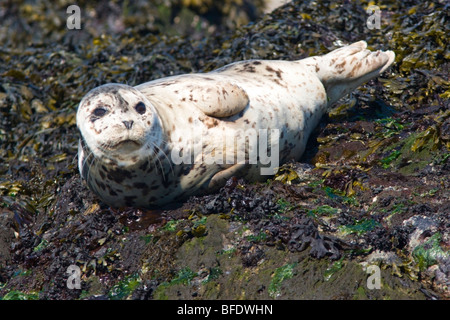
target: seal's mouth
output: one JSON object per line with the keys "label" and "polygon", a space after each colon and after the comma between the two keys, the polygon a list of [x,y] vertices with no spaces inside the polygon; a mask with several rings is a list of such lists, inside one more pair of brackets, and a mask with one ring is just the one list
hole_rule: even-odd
{"label": "seal's mouth", "polygon": [[128,151],[130,152],[138,149],[141,148],[141,143],[138,143],[140,142],[133,140],[127,139],[114,144],[109,144],[102,146],[106,149],[111,151],[115,150]]}

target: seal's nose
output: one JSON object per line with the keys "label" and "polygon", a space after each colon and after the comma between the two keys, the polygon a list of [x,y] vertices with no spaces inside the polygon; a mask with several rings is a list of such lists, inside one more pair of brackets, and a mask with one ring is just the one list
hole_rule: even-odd
{"label": "seal's nose", "polygon": [[123,123],[128,130],[130,130],[132,127],[133,123],[132,119],[131,121],[123,121]]}

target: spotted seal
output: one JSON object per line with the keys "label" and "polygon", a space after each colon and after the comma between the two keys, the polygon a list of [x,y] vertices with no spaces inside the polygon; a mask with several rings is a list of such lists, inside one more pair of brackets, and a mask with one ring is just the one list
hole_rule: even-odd
{"label": "spotted seal", "polygon": [[81,100],[77,113],[77,125],[81,133],[79,145],[79,170],[88,187],[108,205],[116,207],[126,206],[143,207],[159,206],[182,200],[188,196],[214,190],[222,186],[231,176],[240,176],[252,181],[268,178],[266,174],[273,174],[276,166],[291,159],[298,160],[304,152],[308,137],[323,115],[333,103],[363,83],[377,76],[391,65],[396,55],[391,51],[370,51],[363,40],[326,54],[295,61],[250,60],[233,63],[208,73],[178,75],[152,81],[133,87],[122,84],[107,84],[93,89]]}

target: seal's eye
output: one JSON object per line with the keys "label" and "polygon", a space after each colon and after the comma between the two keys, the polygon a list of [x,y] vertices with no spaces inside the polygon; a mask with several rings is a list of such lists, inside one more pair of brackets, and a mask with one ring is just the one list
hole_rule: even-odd
{"label": "seal's eye", "polygon": [[146,107],[144,103],[142,102],[140,102],[136,104],[135,109],[139,114],[144,114],[146,110]]}
{"label": "seal's eye", "polygon": [[93,115],[97,117],[102,117],[107,113],[107,109],[106,109],[102,107],[97,107],[95,110],[94,108]]}

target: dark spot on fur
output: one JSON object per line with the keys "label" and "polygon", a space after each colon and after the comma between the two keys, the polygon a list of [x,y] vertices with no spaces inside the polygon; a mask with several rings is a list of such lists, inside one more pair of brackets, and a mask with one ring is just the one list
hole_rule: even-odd
{"label": "dark spot on fur", "polygon": [[108,190],[110,195],[113,196],[117,196],[118,194],[109,186],[108,185]]}
{"label": "dark spot on fur", "polygon": [[106,186],[103,182],[99,181],[96,179],[95,181],[98,186],[103,190],[105,191],[106,190]]}
{"label": "dark spot on fur", "polygon": [[282,71],[280,69],[276,70],[269,66],[266,66],[266,70],[270,72],[275,73],[277,77],[281,80],[283,80],[281,75],[282,73]]}
{"label": "dark spot on fur", "polygon": [[198,172],[201,176],[202,175],[206,172],[207,168],[205,164],[201,164],[200,169],[200,171]]}
{"label": "dark spot on fur", "polygon": [[360,69],[361,65],[361,61],[359,61],[353,68],[349,75],[351,79],[353,77],[354,77],[359,69]]}
{"label": "dark spot on fur", "polygon": [[129,173],[128,171],[117,168],[118,169],[110,170],[108,174],[109,175],[107,175],[109,179],[114,181],[118,183],[122,183],[127,177],[127,176]]}
{"label": "dark spot on fur", "polygon": [[119,105],[122,106],[122,110],[125,112],[129,111],[128,110],[129,103],[121,96],[123,95],[117,94],[116,93],[116,97],[119,101]]}
{"label": "dark spot on fur", "polygon": [[275,83],[281,86],[282,86],[281,82],[277,79],[272,79]]}
{"label": "dark spot on fur", "polygon": [[243,69],[242,67],[241,72],[248,72],[252,73],[256,72],[256,69],[253,64],[252,66],[250,63],[246,63],[243,65]]}
{"label": "dark spot on fur", "polygon": [[163,185],[165,189],[166,187],[166,189],[170,187],[172,183],[169,179],[165,178],[165,173],[164,175],[164,179],[162,179],[162,187]]}
{"label": "dark spot on fur", "polygon": [[[346,63],[345,59],[342,63],[336,65],[337,68],[344,68],[344,67]],[[367,60],[366,61],[367,63]]]}
{"label": "dark spot on fur", "polygon": [[137,197],[138,196],[126,196],[124,197],[125,203],[126,205],[130,207],[132,207],[133,206],[135,201]]}
{"label": "dark spot on fur", "polygon": [[142,182],[136,182],[132,184],[134,185],[133,186],[136,188],[140,189],[144,189],[148,188],[147,184]]}
{"label": "dark spot on fur", "polygon": [[147,170],[149,162],[148,161],[144,161],[139,167],[140,170],[143,171]]}
{"label": "dark spot on fur", "polygon": [[218,125],[219,123],[217,119],[211,118],[209,119],[207,120],[209,121],[204,121],[205,124],[209,129],[214,127]]}
{"label": "dark spot on fur", "polygon": [[191,164],[190,166],[186,166],[182,172],[183,172],[183,176],[184,174],[185,176],[189,174],[191,171],[193,167]]}

